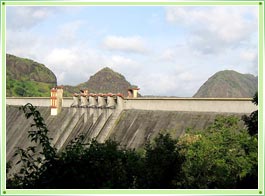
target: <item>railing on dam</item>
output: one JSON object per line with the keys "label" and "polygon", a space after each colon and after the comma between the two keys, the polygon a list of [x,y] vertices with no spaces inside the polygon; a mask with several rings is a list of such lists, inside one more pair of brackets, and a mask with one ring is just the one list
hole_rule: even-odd
{"label": "railing on dam", "polygon": [[[131,109],[144,110],[156,110],[171,111],[204,112],[237,113],[250,113],[257,110],[257,106],[253,104],[251,98],[136,98],[132,99],[124,98],[126,99],[120,98],[120,101],[117,102],[117,108],[120,110],[126,109],[127,110]],[[6,97],[6,105],[25,105],[26,103],[30,103],[36,106],[43,106],[50,107],[50,97],[24,97],[20,98],[16,97]],[[70,107],[73,102],[73,98],[63,98],[63,107]]]}

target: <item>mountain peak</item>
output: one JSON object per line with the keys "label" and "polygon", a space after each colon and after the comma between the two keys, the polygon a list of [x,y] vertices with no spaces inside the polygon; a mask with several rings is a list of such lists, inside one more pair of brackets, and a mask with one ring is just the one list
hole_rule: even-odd
{"label": "mountain peak", "polygon": [[108,92],[115,93],[121,93],[125,95],[127,95],[127,89],[132,85],[127,81],[123,75],[115,71],[108,67],[104,67],[96,73],[90,77],[88,81],[84,83],[78,85],[78,88],[85,88],[89,89],[90,92],[95,93],[110,93]]}
{"label": "mountain peak", "polygon": [[212,76],[204,83],[193,97],[210,97],[229,98],[234,98],[253,97],[255,93],[258,89],[258,78],[250,74],[242,74],[233,70],[224,70],[216,73]]}

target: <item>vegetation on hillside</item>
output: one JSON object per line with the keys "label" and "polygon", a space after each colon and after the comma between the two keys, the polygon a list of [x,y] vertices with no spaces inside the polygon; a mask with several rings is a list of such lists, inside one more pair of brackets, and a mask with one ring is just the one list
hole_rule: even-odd
{"label": "vegetation on hillside", "polygon": [[231,98],[249,97],[253,97],[255,93],[258,89],[258,78],[250,74],[242,74],[235,71],[229,70],[224,70],[226,71],[222,71],[218,72],[211,77],[204,83],[193,97],[222,97],[226,98],[233,97]]}
{"label": "vegetation on hillside", "polygon": [[50,89],[55,86],[54,85],[41,82],[30,81],[26,80],[24,81],[18,80],[8,79],[6,83],[6,89],[7,97],[13,97],[11,96],[20,97],[49,97],[50,95]]}
{"label": "vegetation on hillside", "polygon": [[6,96],[11,97],[11,96],[20,97],[35,97],[33,96],[39,97],[50,96],[50,89],[55,86],[57,82],[56,77],[53,72],[46,67],[44,65],[28,59],[17,57],[13,55],[7,54],[6,57]]}
{"label": "vegetation on hillside", "polygon": [[[247,129],[242,128],[239,124],[240,119],[233,116],[221,116],[217,117],[214,123],[204,130],[190,130],[184,135],[177,139],[172,139],[169,134],[160,135],[153,141],[148,142],[143,151],[138,151],[122,148],[114,141],[109,140],[104,143],[99,143],[95,140],[85,143],[82,135],[73,140],[62,152],[58,152],[51,144],[51,139],[47,136],[48,130],[38,110],[29,103],[21,108],[24,111],[27,118],[33,117],[34,123],[31,125],[37,129],[29,132],[29,137],[35,145],[31,146],[26,149],[17,149],[16,156],[21,156],[17,164],[21,164],[20,171],[14,175],[8,176],[7,184],[7,188],[60,188],[64,189],[75,188],[84,188],[88,189],[95,188],[134,188],[143,189],[147,188],[151,189],[176,189],[180,188],[189,189],[193,188],[206,189],[258,188],[258,139],[257,134],[252,134],[251,127]],[[8,170],[12,170],[12,164],[8,163]],[[41,150],[38,154],[36,150],[40,144]],[[252,121],[255,116],[250,115],[248,119]]]}

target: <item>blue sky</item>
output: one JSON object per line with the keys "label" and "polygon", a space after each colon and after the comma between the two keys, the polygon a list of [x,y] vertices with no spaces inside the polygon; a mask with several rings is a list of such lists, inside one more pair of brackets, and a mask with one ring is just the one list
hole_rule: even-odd
{"label": "blue sky", "polygon": [[168,7],[158,6],[100,6],[72,7],[64,6],[60,7],[16,6],[7,6],[7,52],[22,57],[29,58],[44,64],[55,73],[59,84],[65,84],[76,85],[88,80],[90,76],[107,66],[124,75],[129,82],[140,87],[140,93],[144,95],[156,95],[189,97],[193,95],[204,82],[216,72],[227,69],[233,70],[243,73],[250,73],[257,76],[258,70],[258,53],[257,49],[258,43],[258,10],[256,6],[172,6]]}

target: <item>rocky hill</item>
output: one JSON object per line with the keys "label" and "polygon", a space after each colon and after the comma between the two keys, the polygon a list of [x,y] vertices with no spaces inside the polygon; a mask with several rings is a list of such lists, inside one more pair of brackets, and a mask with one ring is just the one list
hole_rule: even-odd
{"label": "rocky hill", "polygon": [[258,89],[258,77],[256,77],[250,74],[242,74],[232,70],[224,70],[226,71],[222,71],[218,72],[211,77],[201,86],[197,92],[193,97],[200,98],[212,97],[227,98],[240,98],[253,97],[255,93]]}
{"label": "rocky hill", "polygon": [[89,92],[94,93],[110,93],[108,92],[115,93],[121,93],[125,95],[127,95],[127,89],[132,86],[125,78],[124,76],[119,73],[118,73],[107,67],[105,67],[89,78],[89,80],[76,86],[64,86],[64,88],[65,96],[69,96],[73,93],[75,92],[79,92],[80,89],[89,89]]}
{"label": "rocky hill", "polygon": [[[11,97],[12,96],[17,97],[21,96],[28,97],[45,97],[50,96],[50,89],[57,85],[57,80],[55,74],[44,65],[29,59],[23,58],[18,57],[7,53],[6,58],[7,65],[6,66],[6,79],[7,83],[6,87],[7,97]],[[121,93],[127,96],[127,89],[132,86],[125,78],[124,76],[118,73],[107,67],[105,67],[89,78],[89,80],[76,86],[64,85],[64,97],[72,96],[73,93],[79,93],[81,89],[89,89],[89,92],[94,93]]]}
{"label": "rocky hill", "polygon": [[52,87],[57,85],[57,80],[55,74],[44,65],[29,59],[21,58],[7,53],[6,58],[6,96],[27,96],[31,97],[35,96],[39,97],[44,96],[50,96],[50,90]]}

